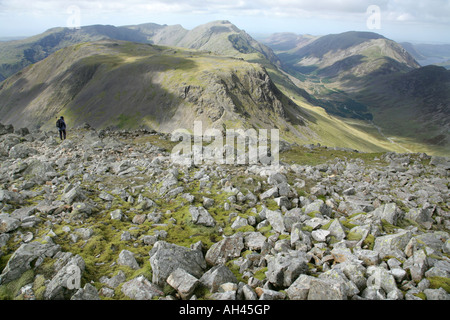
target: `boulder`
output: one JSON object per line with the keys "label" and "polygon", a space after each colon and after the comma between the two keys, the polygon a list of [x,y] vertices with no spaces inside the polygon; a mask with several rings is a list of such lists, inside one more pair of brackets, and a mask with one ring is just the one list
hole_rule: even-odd
{"label": "boulder", "polygon": [[345,285],[340,281],[328,279],[322,279],[314,278],[309,282],[308,300],[347,300],[347,293]]}
{"label": "boulder", "polygon": [[236,258],[240,256],[241,252],[244,248],[244,238],[242,233],[238,232],[232,236],[226,237],[220,241],[212,245],[205,255],[206,262],[212,266],[223,264],[232,259]]}
{"label": "boulder", "polygon": [[194,224],[203,225],[209,227],[214,227],[215,225],[215,221],[214,219],[204,207],[197,207],[191,206],[189,209]]}
{"label": "boulder", "polygon": [[264,200],[266,199],[278,197],[279,193],[278,191],[278,187],[276,186],[266,191],[261,194],[260,194],[259,198],[260,200]]}
{"label": "boulder", "polygon": [[309,292],[310,286],[311,281],[317,278],[305,274],[301,274],[291,285],[287,290],[286,288],[286,292],[290,300],[307,300]]}
{"label": "boulder", "polygon": [[34,155],[38,153],[35,149],[21,143],[14,146],[9,150],[9,156],[10,158],[21,159],[25,159],[32,155]]}
{"label": "boulder", "polygon": [[179,268],[184,270],[196,278],[200,278],[207,267],[205,259],[201,251],[199,250],[195,250],[162,241],[158,241],[154,245],[149,254],[150,256],[150,262],[152,269],[152,283],[163,288],[166,283],[166,281],[172,272]]}
{"label": "boulder", "polygon": [[437,288],[439,289],[426,289],[425,288],[424,293],[426,296],[427,300],[450,300],[450,294],[446,293],[448,292],[442,288]]}
{"label": "boulder", "polygon": [[403,218],[404,214],[397,206],[395,203],[390,203],[383,205],[372,212],[373,215],[383,220],[385,220],[389,223],[393,225],[397,225],[397,221]]}
{"label": "boulder", "polygon": [[52,257],[61,250],[60,246],[52,243],[43,244],[39,242],[24,243],[15,251],[8,261],[0,276],[0,284],[5,284],[21,277],[24,272],[40,265],[46,257]]}
{"label": "boulder", "polygon": [[274,256],[268,256],[266,257],[268,269],[266,273],[267,280],[273,285],[278,288],[285,288],[290,286],[300,274],[305,274],[308,270],[308,260],[304,252],[293,251],[288,253],[281,252]]}
{"label": "boulder", "polygon": [[324,242],[326,241],[328,236],[330,235],[330,231],[321,229],[317,230],[312,231],[311,235],[314,240],[318,242]]}
{"label": "boulder", "polygon": [[178,268],[170,274],[170,275],[167,279],[167,283],[176,290],[182,299],[186,300],[190,298],[194,292],[198,285],[200,283],[198,279],[187,272],[184,269]]}
{"label": "boulder", "polygon": [[266,218],[269,222],[272,227],[273,230],[277,232],[282,233],[286,232],[285,224],[284,223],[284,218],[283,214],[279,211],[274,211],[267,209],[265,209],[265,214]]}
{"label": "boulder", "polygon": [[381,259],[388,255],[395,255],[399,252],[403,252],[408,244],[412,236],[412,232],[408,230],[402,230],[397,233],[383,236],[376,238],[373,249],[374,251],[378,252]]}
{"label": "boulder", "polygon": [[236,277],[230,269],[224,265],[220,264],[215,266],[203,274],[199,280],[201,284],[207,287],[209,291],[213,293],[218,291],[221,285],[227,283],[239,283]]}
{"label": "boulder", "polygon": [[266,243],[267,239],[262,233],[258,232],[250,232],[244,234],[244,243],[245,247],[249,250],[256,251],[260,251],[263,247],[264,243]]}
{"label": "boulder", "polygon": [[44,299],[49,300],[63,300],[68,299],[75,294],[80,287],[82,274],[85,269],[85,263],[81,256],[77,255],[72,257],[71,257],[69,261],[61,268],[51,280],[46,287],[44,294]]}
{"label": "boulder", "polygon": [[124,295],[133,300],[152,300],[156,296],[163,296],[164,294],[160,289],[148,280],[148,279],[141,275],[123,284],[121,290]]}
{"label": "boulder", "polygon": [[389,271],[384,268],[377,266],[371,266],[367,268],[367,288],[373,288],[377,290],[381,289],[387,294],[392,294],[392,292],[396,293],[400,291],[397,287],[396,281],[393,275]]}
{"label": "boulder", "polygon": [[438,167],[443,169],[448,170],[450,169],[450,158],[446,157],[438,156],[432,156],[430,161],[430,165]]}
{"label": "boulder", "polygon": [[360,249],[355,249],[353,252],[357,258],[363,262],[363,265],[367,267],[373,265],[378,265],[380,262],[380,257],[378,252],[372,250]]}
{"label": "boulder", "polygon": [[131,251],[127,250],[122,250],[119,255],[119,257],[117,261],[118,264],[121,265],[130,267],[132,269],[137,270],[140,268],[139,265],[134,257],[134,255]]}
{"label": "boulder", "polygon": [[8,214],[0,214],[0,234],[3,233],[7,233],[15,230],[20,227],[21,223],[19,219],[12,217]]}
{"label": "boulder", "polygon": [[80,288],[71,298],[71,300],[85,300],[90,301],[101,300],[99,294],[97,290],[94,286],[89,283],[88,283],[83,287],[85,288]]}
{"label": "boulder", "polygon": [[238,216],[235,220],[231,226],[232,229],[235,230],[249,225],[247,219],[240,216]]}
{"label": "boulder", "polygon": [[266,288],[257,287],[255,290],[255,291],[259,298],[259,300],[285,300],[286,296],[287,295],[282,292],[277,291]]}
{"label": "boulder", "polygon": [[304,207],[304,213],[307,214],[313,213],[316,212],[320,213],[322,215],[326,216],[330,216],[332,212],[332,209],[322,200],[319,199],[309,204]]}
{"label": "boulder", "polygon": [[4,135],[14,133],[14,129],[13,125],[10,124],[4,125],[0,123],[0,135]]}

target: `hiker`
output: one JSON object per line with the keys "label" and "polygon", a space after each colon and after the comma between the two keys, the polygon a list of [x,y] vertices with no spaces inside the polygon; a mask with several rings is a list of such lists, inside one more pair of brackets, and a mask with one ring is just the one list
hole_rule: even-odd
{"label": "hiker", "polygon": [[66,124],[62,115],[58,121],[57,119],[56,126],[59,130],[60,138],[61,140],[66,139]]}

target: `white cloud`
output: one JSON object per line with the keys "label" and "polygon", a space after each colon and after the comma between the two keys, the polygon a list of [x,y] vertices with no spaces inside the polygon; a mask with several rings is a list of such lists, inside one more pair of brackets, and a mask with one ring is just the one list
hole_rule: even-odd
{"label": "white cloud", "polygon": [[[151,22],[173,24],[186,24],[188,28],[213,20],[226,19],[233,21],[240,21],[238,26],[245,29],[250,28],[257,29],[256,23],[263,28],[272,22],[281,26],[292,26],[292,22],[305,28],[307,23],[325,28],[329,26],[330,34],[338,23],[343,28],[365,28],[368,16],[367,8],[372,5],[380,6],[381,12],[381,20],[382,26],[389,26],[393,29],[400,25],[434,27],[444,29],[450,27],[450,0],[285,0],[122,0],[33,0],[0,0],[0,28],[8,22],[8,29],[14,28],[14,17],[22,17],[22,20],[16,19],[18,25],[24,21],[27,16],[33,17],[35,23],[40,22],[47,27],[53,24],[66,22],[67,16],[67,9],[74,4],[80,9],[82,25],[91,24],[109,24],[118,25]],[[293,31],[291,30],[276,30],[280,31]]]}
{"label": "white cloud", "polygon": [[430,20],[435,18],[449,22],[450,12],[450,0],[420,0],[416,1],[406,0],[276,0],[230,0],[226,1],[220,0],[131,0],[124,1],[116,0],[101,0],[93,1],[83,0],[79,1],[67,0],[0,0],[0,13],[13,12],[36,12],[59,13],[64,12],[70,5],[75,5],[88,12],[93,13],[97,11],[120,13],[126,14],[135,13],[184,13],[201,12],[205,14],[234,14],[238,15],[255,14],[290,16],[304,15],[321,17],[326,16],[337,16],[346,17],[364,14],[370,5],[376,5],[380,7],[387,17],[397,17],[406,15],[420,19]]}

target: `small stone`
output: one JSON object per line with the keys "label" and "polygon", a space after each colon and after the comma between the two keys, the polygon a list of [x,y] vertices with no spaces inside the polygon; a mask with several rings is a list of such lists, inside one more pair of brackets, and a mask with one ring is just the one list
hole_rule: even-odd
{"label": "small stone", "polygon": [[134,254],[128,250],[122,250],[119,255],[119,257],[117,262],[120,266],[121,265],[127,266],[135,270],[139,269],[140,268],[135,258],[134,259]]}
{"label": "small stone", "polygon": [[204,207],[196,207],[192,206],[188,209],[191,214],[192,219],[194,224],[203,225],[209,227],[214,227],[215,225],[215,221],[214,219]]}
{"label": "small stone", "polygon": [[324,242],[326,241],[328,236],[330,235],[330,231],[321,229],[317,230],[312,231],[311,235],[313,239],[319,242]]}
{"label": "small stone", "polygon": [[164,294],[159,288],[154,285],[147,279],[143,276],[139,276],[123,284],[121,290],[124,295],[134,300],[152,300],[156,296],[163,296]]}
{"label": "small stone", "polygon": [[122,218],[122,211],[119,209],[115,209],[117,210],[112,211],[110,214],[112,220],[121,220]]}
{"label": "small stone", "polygon": [[347,292],[345,287],[342,282],[328,279],[318,279],[316,278],[311,280],[309,285],[310,287],[308,294],[308,300],[347,300]]}
{"label": "small stone", "polygon": [[176,289],[182,299],[187,300],[192,296],[194,291],[199,283],[199,280],[187,272],[183,269],[178,268],[173,272],[170,275],[167,279],[167,283],[175,289]]}
{"label": "small stone", "polygon": [[232,271],[228,269],[225,265],[218,265],[205,272],[200,279],[200,282],[205,286],[212,292],[217,292],[222,284],[227,283],[239,283]]}
{"label": "small stone", "polygon": [[147,217],[147,215],[145,214],[138,214],[134,216],[132,222],[135,224],[139,224],[139,225],[144,223]]}

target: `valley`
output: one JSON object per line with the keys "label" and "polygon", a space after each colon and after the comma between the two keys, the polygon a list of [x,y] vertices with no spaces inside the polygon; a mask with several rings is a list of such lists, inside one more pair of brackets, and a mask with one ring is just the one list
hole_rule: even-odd
{"label": "valley", "polygon": [[[54,28],[30,38],[0,43],[0,300],[138,300],[179,301],[244,300],[248,302],[284,300],[448,300],[450,295],[449,178],[450,71],[440,66],[422,66],[401,45],[373,32],[351,32],[321,36],[277,33],[258,41],[227,20],[218,20],[188,30],[179,25],[144,24],[123,26],[93,25],[78,29]],[[67,140],[60,140],[54,121],[63,114],[67,125]],[[219,158],[230,154],[241,161],[222,163],[200,157],[210,152]],[[273,135],[252,137],[246,133],[264,129],[278,129],[279,142]],[[259,160],[251,164],[251,143],[261,149],[270,142],[270,150],[259,149]],[[213,129],[217,139],[227,136],[226,145],[213,144],[209,129]],[[176,149],[183,140],[193,148]],[[195,124],[201,121],[203,131],[197,135]]]}

